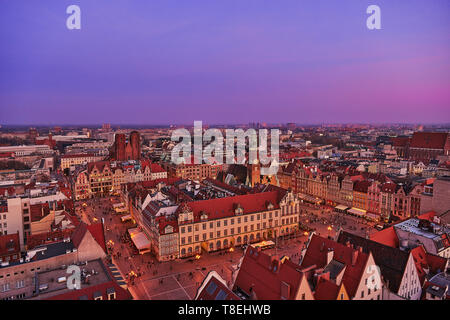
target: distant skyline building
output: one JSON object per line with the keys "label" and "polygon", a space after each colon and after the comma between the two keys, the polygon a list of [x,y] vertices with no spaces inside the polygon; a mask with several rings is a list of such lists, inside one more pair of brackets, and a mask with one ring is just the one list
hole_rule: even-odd
{"label": "distant skyline building", "polygon": [[140,133],[136,131],[131,131],[128,142],[126,140],[126,135],[121,133],[115,135],[115,141],[112,147],[112,159],[117,161],[136,160],[140,160],[141,156],[141,142]]}

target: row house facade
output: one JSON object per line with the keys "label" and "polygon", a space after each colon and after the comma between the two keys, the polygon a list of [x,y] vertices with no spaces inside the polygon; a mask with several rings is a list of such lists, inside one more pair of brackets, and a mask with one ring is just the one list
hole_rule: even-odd
{"label": "row house facade", "polygon": [[192,180],[201,181],[208,178],[212,179],[216,179],[220,171],[222,171],[223,167],[222,165],[198,164],[181,164],[165,163],[165,169],[168,173],[168,176],[172,178],[179,178],[188,180]]}
{"label": "row house facade", "polygon": [[400,184],[391,183],[382,184],[380,196],[380,212],[382,219],[387,221],[391,217],[401,220],[411,217],[419,216],[420,212],[421,194],[423,193],[425,185],[419,184],[410,187]]}
{"label": "row house facade", "polygon": [[326,204],[334,206],[339,204],[364,210],[369,213],[379,216],[386,221],[392,216],[402,219],[412,216],[417,216],[420,212],[420,195],[423,191],[423,185],[419,184],[413,185],[397,185],[382,175],[369,175],[365,177],[361,175],[354,176],[335,173],[336,172],[327,173],[313,172],[309,169],[298,167],[293,162],[279,171],[276,182],[285,189],[289,189],[296,193],[302,193],[323,200]]}
{"label": "row house facade", "polygon": [[86,199],[97,195],[98,196],[104,195],[113,192],[120,192],[123,184],[167,178],[167,172],[162,169],[159,165],[142,161],[141,166],[127,165],[122,166],[114,164],[112,167],[110,162],[106,161],[101,161],[99,162],[89,163],[87,169],[75,173],[73,188],[76,200]]}

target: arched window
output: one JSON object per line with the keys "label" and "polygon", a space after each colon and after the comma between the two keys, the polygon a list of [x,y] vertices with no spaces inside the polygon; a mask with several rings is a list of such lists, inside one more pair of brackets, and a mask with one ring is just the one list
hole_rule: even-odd
{"label": "arched window", "polygon": [[184,247],[181,251],[181,255],[184,256],[186,254],[186,250]]}
{"label": "arched window", "polygon": [[250,237],[250,241],[254,241],[254,234],[251,234]]}
{"label": "arched window", "polygon": [[213,244],[212,241],[209,245],[210,250],[213,250]]}
{"label": "arched window", "polygon": [[225,248],[228,246],[228,241],[226,238],[223,242],[224,249]]}
{"label": "arched window", "polygon": [[222,248],[221,247],[221,242],[219,239],[216,243],[217,250],[218,249]]}
{"label": "arched window", "polygon": [[188,249],[188,253],[192,253],[192,247],[189,247]]}
{"label": "arched window", "polygon": [[244,244],[247,244],[248,242],[248,237],[246,234],[244,237]]}
{"label": "arched window", "polygon": [[241,239],[240,235],[237,239],[237,243],[240,244],[241,243]]}
{"label": "arched window", "polygon": [[195,248],[195,252],[200,252],[200,246],[196,246]]}

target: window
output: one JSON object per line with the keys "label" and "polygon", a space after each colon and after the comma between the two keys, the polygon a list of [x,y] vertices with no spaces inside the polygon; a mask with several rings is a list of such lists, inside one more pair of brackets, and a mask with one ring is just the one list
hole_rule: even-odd
{"label": "window", "polygon": [[103,298],[101,294],[102,293],[97,292],[95,293],[94,294],[94,300],[103,300]]}
{"label": "window", "polygon": [[217,227],[220,227],[220,221],[217,221]]}
{"label": "window", "polygon": [[6,284],[3,284],[1,288],[2,288],[2,292],[5,292],[10,290],[10,286],[9,283],[4,283]]}
{"label": "window", "polygon": [[206,223],[203,223],[202,227],[204,231],[205,229],[206,231]]}
{"label": "window", "polygon": [[206,289],[206,290],[209,295],[213,295],[213,294],[215,291],[217,287],[216,283],[212,282],[211,282]]}
{"label": "window", "polygon": [[185,233],[185,227],[182,227],[181,229],[181,233]]}
{"label": "window", "polygon": [[24,287],[25,285],[24,280],[18,280],[16,283],[16,288],[19,289]]}

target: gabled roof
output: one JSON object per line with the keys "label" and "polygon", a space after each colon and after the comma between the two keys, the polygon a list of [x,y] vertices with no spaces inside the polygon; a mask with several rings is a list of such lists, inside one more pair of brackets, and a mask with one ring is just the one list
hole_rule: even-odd
{"label": "gabled roof", "polygon": [[426,279],[427,274],[426,269],[432,274],[436,274],[444,271],[447,264],[447,259],[436,255],[431,254],[426,252],[422,245],[421,245],[412,249],[411,251],[422,286]]}
{"label": "gabled roof", "polygon": [[344,231],[339,234],[338,241],[340,243],[345,243],[349,242],[355,246],[361,247],[365,253],[372,253],[376,264],[379,268],[384,279],[389,281],[389,289],[396,294],[399,291],[404,272],[406,268],[410,253],[408,252],[382,244],[369,239],[367,239]]}
{"label": "gabled roof", "polygon": [[305,268],[315,266],[318,268],[324,268],[327,264],[328,249],[333,249],[333,259],[346,265],[346,268],[342,280],[348,293],[350,298],[354,297],[359,284],[364,273],[367,262],[369,258],[369,254],[354,249],[354,248],[317,235],[313,234],[310,240],[304,257],[302,261],[301,268]]}
{"label": "gabled roof", "polygon": [[283,298],[293,300],[294,299],[302,279],[305,275],[301,272],[299,266],[293,263],[289,259],[282,262],[276,259],[272,259],[269,255],[262,253],[261,250],[249,246],[246,251],[234,285],[233,291],[239,289],[247,294],[249,297],[254,296],[259,300],[278,300],[282,299],[282,287],[289,287],[288,291],[289,296]]}
{"label": "gabled roof", "polygon": [[314,295],[315,300],[337,300],[339,292],[340,292],[341,286],[344,286],[343,282],[340,286],[334,282],[330,280],[322,278],[321,277],[318,281]]}
{"label": "gabled roof", "polygon": [[217,272],[211,270],[207,275],[198,289],[195,300],[242,300],[226,286],[225,281]]}
{"label": "gabled roof", "polygon": [[92,162],[88,163],[88,173],[91,173],[95,166],[101,173],[103,171],[105,167],[109,167],[110,166],[110,162],[108,161],[99,161],[95,162]]}
{"label": "gabled roof", "polygon": [[88,225],[83,222],[80,222],[80,223],[75,230],[72,235],[71,239],[74,246],[78,248],[85,236],[87,232],[91,233],[92,236],[105,252],[107,252],[105,241],[105,239],[103,229],[103,225],[101,222],[94,224]]}
{"label": "gabled roof", "polygon": [[375,233],[370,236],[370,239],[377,242],[391,247],[398,248],[399,246],[399,240],[394,228],[392,226]]}

